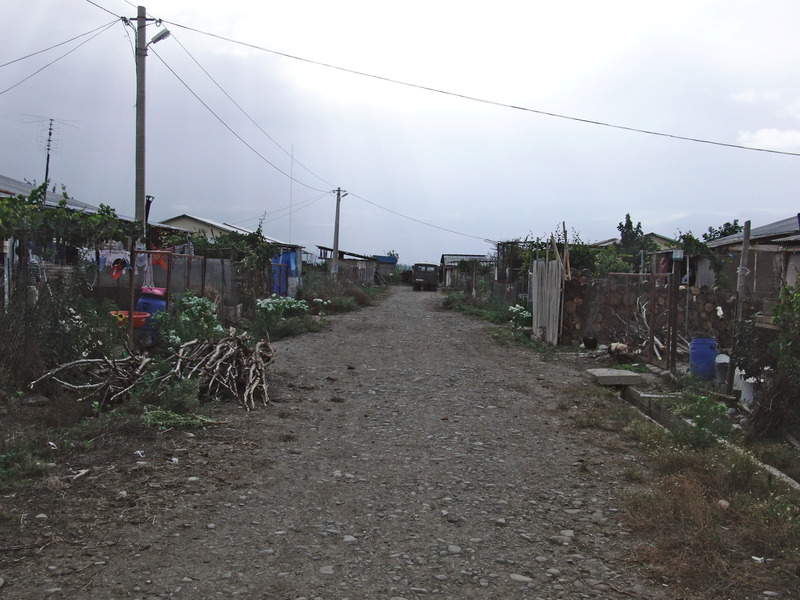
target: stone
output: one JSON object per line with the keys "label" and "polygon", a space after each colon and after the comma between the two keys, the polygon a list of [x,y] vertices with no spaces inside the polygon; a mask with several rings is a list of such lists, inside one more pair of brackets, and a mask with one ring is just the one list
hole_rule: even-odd
{"label": "stone", "polygon": [[511,580],[520,583],[530,583],[533,581],[532,578],[519,574],[514,573],[510,575]]}
{"label": "stone", "polygon": [[599,368],[597,369],[589,369],[588,371],[595,379],[598,384],[604,386],[623,386],[638,385],[642,383],[642,379],[639,374],[628,371],[617,369]]}

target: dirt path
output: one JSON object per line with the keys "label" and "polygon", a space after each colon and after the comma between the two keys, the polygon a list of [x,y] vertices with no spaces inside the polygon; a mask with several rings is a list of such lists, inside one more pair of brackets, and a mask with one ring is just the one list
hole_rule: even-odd
{"label": "dirt path", "polygon": [[[663,598],[664,589],[644,579],[629,553],[637,541],[627,531],[620,512],[627,487],[620,475],[637,457],[615,434],[573,427],[569,416],[597,391],[577,358],[557,356],[548,362],[529,350],[490,343],[486,323],[439,309],[441,295],[396,288],[376,306],[334,318],[332,331],[277,342],[269,407],[246,413],[229,403],[218,411],[222,426],[190,434],[174,431],[143,438],[98,440],[82,462],[52,466],[54,475],[33,493],[2,496],[4,514],[25,517],[0,522],[0,546],[26,546],[0,552],[0,598],[267,598],[271,599],[524,598]],[[90,469],[83,477],[68,478],[82,469]]]}

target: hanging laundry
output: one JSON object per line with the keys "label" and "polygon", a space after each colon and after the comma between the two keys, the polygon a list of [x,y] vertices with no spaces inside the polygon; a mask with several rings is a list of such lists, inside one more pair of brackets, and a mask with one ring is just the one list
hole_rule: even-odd
{"label": "hanging laundry", "polygon": [[167,270],[167,265],[166,261],[165,254],[159,252],[152,255],[152,265],[160,265],[163,269]]}

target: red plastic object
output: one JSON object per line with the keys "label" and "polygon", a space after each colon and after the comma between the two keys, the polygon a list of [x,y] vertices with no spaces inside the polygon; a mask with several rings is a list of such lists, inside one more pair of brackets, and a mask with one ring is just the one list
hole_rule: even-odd
{"label": "red plastic object", "polygon": [[142,286],[141,290],[143,294],[147,294],[153,296],[164,297],[166,294],[166,288]]}
{"label": "red plastic object", "polygon": [[[147,312],[140,312],[134,311],[133,316],[133,324],[134,328],[140,328],[145,325],[146,320],[151,314]],[[128,311],[111,311],[110,315],[118,320],[118,324],[121,326],[127,324],[129,313]]]}

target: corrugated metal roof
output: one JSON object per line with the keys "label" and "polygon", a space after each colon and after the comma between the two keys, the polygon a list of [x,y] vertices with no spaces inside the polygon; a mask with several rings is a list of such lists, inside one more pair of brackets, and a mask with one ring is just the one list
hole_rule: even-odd
{"label": "corrugated metal roof", "polygon": [[484,255],[454,254],[443,254],[441,257],[441,264],[448,266],[458,265],[462,260],[467,261],[477,260],[477,261],[485,263],[494,263],[494,260]]}
{"label": "corrugated metal roof", "polygon": [[[376,258],[373,256],[364,255],[346,251],[339,249],[338,251],[340,255],[345,256],[349,256],[358,259],[369,261],[373,261],[378,262]],[[333,249],[325,246],[317,245],[317,248],[329,252],[332,256]]]}
{"label": "corrugated metal roof", "polygon": [[[36,187],[26,182],[18,181],[2,175],[0,175],[0,195],[7,196],[29,195]],[[77,211],[81,211],[89,213],[98,213],[99,207],[71,198],[66,198],[67,207]],[[62,193],[47,191],[45,201],[45,205],[56,208],[64,198]],[[117,215],[119,219],[133,221],[132,217]]]}
{"label": "corrugated metal roof", "polygon": [[[239,233],[244,235],[253,233],[253,231],[233,224],[217,222],[213,220],[188,214],[183,214],[163,220],[160,224],[170,226],[169,223],[177,220],[183,218],[191,219],[199,223],[213,227],[219,230],[234,233]],[[262,231],[262,237],[268,242],[279,245],[285,248],[300,248],[303,246],[282,241],[263,234]]]}
{"label": "corrugated metal roof", "polygon": [[[751,228],[750,235],[750,240],[753,241],[762,239],[777,238],[783,236],[800,233],[800,223],[797,215],[755,228]],[[743,241],[743,232],[708,242],[707,246],[711,248],[734,244]]]}
{"label": "corrugated metal roof", "polygon": [[773,240],[774,242],[779,243],[787,243],[800,242],[800,234],[796,235],[794,235]]}

